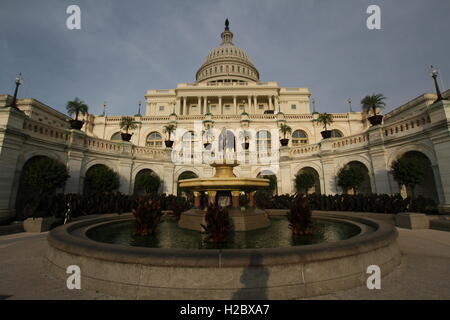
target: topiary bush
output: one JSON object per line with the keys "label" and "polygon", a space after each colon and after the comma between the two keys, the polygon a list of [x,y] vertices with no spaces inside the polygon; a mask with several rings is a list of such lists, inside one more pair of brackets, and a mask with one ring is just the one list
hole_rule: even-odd
{"label": "topiary bush", "polygon": [[86,172],[84,184],[84,194],[96,194],[103,193],[112,192],[118,189],[120,185],[119,178],[118,174],[116,172],[104,165],[95,165]]}

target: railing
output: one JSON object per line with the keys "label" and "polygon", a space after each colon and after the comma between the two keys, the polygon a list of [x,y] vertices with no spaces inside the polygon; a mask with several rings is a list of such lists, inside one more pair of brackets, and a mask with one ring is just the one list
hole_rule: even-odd
{"label": "railing", "polygon": [[416,117],[405,120],[401,120],[391,124],[383,127],[383,132],[384,136],[388,138],[392,138],[404,135],[415,133],[418,131],[422,130],[424,126],[430,123],[430,119],[428,115],[424,113]]}
{"label": "railing", "polygon": [[145,147],[133,146],[132,151],[133,155],[137,156],[138,157],[142,157],[156,159],[162,159],[166,158],[166,153],[165,149],[157,148]]}
{"label": "railing", "polygon": [[23,130],[35,136],[40,136],[49,139],[61,142],[67,142],[69,138],[70,131],[64,129],[60,129],[29,119],[25,119],[23,125]]}
{"label": "railing", "polygon": [[115,153],[122,152],[122,146],[120,142],[116,142],[108,140],[106,140],[90,137],[86,137],[84,141],[84,145],[88,150],[93,151],[98,151],[111,153]]}
{"label": "railing", "polygon": [[313,154],[319,152],[320,150],[320,145],[318,144],[311,144],[309,145],[299,146],[295,147],[291,147],[289,150],[289,155],[294,157],[296,156]]}
{"label": "railing", "polygon": [[362,133],[364,134],[359,134],[351,136],[343,137],[333,141],[332,148],[334,149],[341,148],[349,146],[365,144],[367,144],[369,140],[368,137],[367,133]]}

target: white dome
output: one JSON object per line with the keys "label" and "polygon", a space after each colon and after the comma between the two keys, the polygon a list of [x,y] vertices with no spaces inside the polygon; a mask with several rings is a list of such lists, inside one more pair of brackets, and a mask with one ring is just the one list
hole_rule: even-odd
{"label": "white dome", "polygon": [[250,61],[247,55],[243,50],[232,43],[233,33],[228,28],[228,18],[225,24],[225,31],[221,33],[222,42],[219,46],[210,51],[203,64],[197,72],[196,79],[198,82],[205,81],[231,80],[240,81],[259,81],[259,73]]}

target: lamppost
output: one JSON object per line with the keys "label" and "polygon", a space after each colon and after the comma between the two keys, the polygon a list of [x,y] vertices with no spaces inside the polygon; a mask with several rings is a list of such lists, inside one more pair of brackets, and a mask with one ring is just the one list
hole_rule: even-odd
{"label": "lamppost", "polygon": [[315,102],[315,98],[312,98],[311,101],[313,105],[313,114],[317,113],[316,108]]}
{"label": "lamppost", "polygon": [[11,107],[18,109],[16,103],[18,90],[19,86],[23,83],[23,79],[21,77],[21,73],[19,73],[15,80],[15,83],[16,85],[13,97],[13,100],[11,104]]}
{"label": "lamppost", "polygon": [[103,105],[103,112],[101,116],[104,117],[106,117],[106,102],[104,102]]}
{"label": "lamppost", "polygon": [[352,113],[353,112],[351,103],[352,101],[352,99],[350,98],[348,98],[347,101],[349,105],[349,112]]}
{"label": "lamppost", "polygon": [[437,96],[437,100],[434,101],[435,104],[437,102],[443,100],[438,83],[437,82],[438,71],[432,64],[431,67],[431,77],[433,78],[436,90]]}
{"label": "lamppost", "polygon": [[141,113],[141,101],[138,101],[138,113],[134,116],[138,116],[141,117],[142,116]]}

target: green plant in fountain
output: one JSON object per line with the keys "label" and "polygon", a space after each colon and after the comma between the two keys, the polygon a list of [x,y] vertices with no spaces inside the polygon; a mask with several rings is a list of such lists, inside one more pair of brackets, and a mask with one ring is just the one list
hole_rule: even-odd
{"label": "green plant in fountain", "polygon": [[206,235],[205,238],[206,241],[216,244],[222,244],[228,241],[230,235],[232,230],[232,223],[228,213],[228,210],[219,206],[215,204],[210,204],[207,209],[206,213],[205,218],[206,225],[203,224],[201,225]]}
{"label": "green plant in fountain", "polygon": [[168,140],[171,140],[171,135],[176,129],[176,125],[172,124],[168,124],[163,127],[163,132],[167,134],[168,134]]}
{"label": "green plant in fountain", "polygon": [[84,190],[84,194],[96,194],[114,191],[118,189],[120,185],[119,178],[118,174],[111,169],[103,165],[95,165],[88,170],[85,177]]}
{"label": "green plant in fountain", "polygon": [[125,130],[125,133],[128,134],[129,132],[129,130],[134,130],[137,128],[138,124],[138,122],[133,119],[135,118],[126,116],[127,117],[122,117],[122,118],[119,124],[120,128]]}
{"label": "green plant in fountain", "polygon": [[384,101],[386,98],[384,95],[379,93],[379,94],[368,95],[364,97],[361,101],[361,106],[362,110],[368,114],[371,110],[374,116],[378,114],[377,110],[380,110],[384,108],[386,104]]}
{"label": "green plant in fountain", "polygon": [[162,217],[161,200],[157,197],[144,196],[136,198],[136,205],[132,211],[134,216],[136,220],[136,228],[135,235],[140,236],[144,236],[153,235],[156,233],[158,225],[162,222]]}
{"label": "green plant in fountain", "polygon": [[359,187],[365,179],[365,175],[363,170],[361,168],[357,167],[353,167],[349,166],[351,167],[345,167],[340,170],[338,174],[338,185],[346,192],[348,192],[348,190],[353,189],[356,195]]}
{"label": "green plant in fountain", "polygon": [[323,125],[324,130],[327,130],[327,127],[333,123],[333,115],[328,113],[319,113],[318,117],[314,121],[319,123]]}
{"label": "green plant in fountain", "polygon": [[302,173],[298,173],[295,177],[295,185],[297,192],[307,194],[308,190],[314,186],[315,184],[315,177],[312,173],[308,172],[304,172]]}
{"label": "green plant in fountain", "polygon": [[75,120],[79,120],[78,119],[80,113],[84,115],[88,112],[88,106],[81,100],[77,97],[74,100],[70,101],[67,102],[66,109],[69,115],[71,115],[75,114]]}
{"label": "green plant in fountain", "polygon": [[281,123],[279,127],[279,131],[283,134],[283,138],[286,139],[286,135],[292,133],[292,128],[286,124],[285,123]]}
{"label": "green plant in fountain", "polygon": [[425,177],[425,165],[421,159],[415,158],[409,158],[403,157],[394,161],[391,166],[391,172],[394,178],[400,185],[404,185],[406,188],[410,190],[412,198],[415,198],[415,189],[418,184],[422,183]]}
{"label": "green plant in fountain", "polygon": [[311,212],[309,204],[308,199],[302,195],[297,195],[293,201],[290,209],[287,215],[287,218],[289,222],[289,226],[292,231],[293,236],[301,236],[310,233],[311,229]]}
{"label": "green plant in fountain", "polygon": [[37,157],[37,158],[30,160],[30,162],[24,169],[21,180],[21,188],[19,196],[22,199],[18,201],[18,213],[19,217],[24,218],[33,216],[37,213],[36,211],[41,203],[47,201],[49,197],[53,195],[57,189],[63,187],[69,177],[68,171],[65,165],[56,160],[45,157]]}

